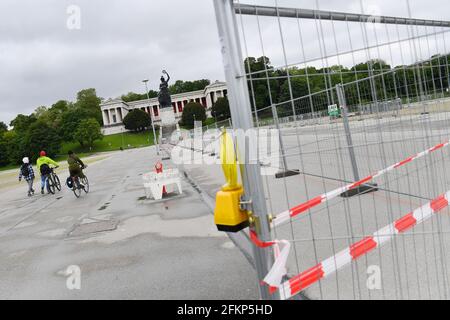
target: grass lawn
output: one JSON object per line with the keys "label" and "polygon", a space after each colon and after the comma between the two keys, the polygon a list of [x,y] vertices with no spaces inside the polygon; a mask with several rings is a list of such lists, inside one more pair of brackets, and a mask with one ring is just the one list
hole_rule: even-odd
{"label": "grass lawn", "polygon": [[20,165],[11,164],[13,165],[9,165],[1,167],[0,166],[0,171],[4,171],[14,169],[16,169],[20,167]]}
{"label": "grass lawn", "polygon": [[70,149],[81,156],[99,152],[117,151],[122,147],[124,149],[137,148],[149,146],[153,145],[153,133],[148,131],[144,132],[137,133],[125,132],[123,133],[105,136],[102,140],[95,141],[93,148],[91,149],[88,147],[81,147],[78,142],[68,143],[63,143],[61,150],[61,155],[65,156]]}

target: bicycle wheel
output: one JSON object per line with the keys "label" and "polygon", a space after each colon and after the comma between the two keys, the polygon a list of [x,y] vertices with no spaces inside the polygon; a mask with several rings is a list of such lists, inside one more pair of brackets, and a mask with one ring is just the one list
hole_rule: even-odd
{"label": "bicycle wheel", "polygon": [[86,194],[89,193],[89,182],[87,176],[84,176],[84,177],[80,179],[81,181],[81,183],[84,187],[83,191],[84,190]]}
{"label": "bicycle wheel", "polygon": [[55,174],[53,174],[53,179],[55,183],[55,186],[58,191],[61,191],[61,183],[59,177]]}
{"label": "bicycle wheel", "polygon": [[55,194],[55,184],[52,178],[50,177],[48,177],[47,180],[47,191],[52,194]]}
{"label": "bicycle wheel", "polygon": [[81,196],[81,192],[80,183],[78,180],[78,178],[76,178],[75,180],[74,178],[72,190],[74,195],[75,195],[75,197],[79,198]]}
{"label": "bicycle wheel", "polygon": [[74,195],[78,198],[81,196],[81,189],[77,188],[78,187],[73,187],[73,191]]}

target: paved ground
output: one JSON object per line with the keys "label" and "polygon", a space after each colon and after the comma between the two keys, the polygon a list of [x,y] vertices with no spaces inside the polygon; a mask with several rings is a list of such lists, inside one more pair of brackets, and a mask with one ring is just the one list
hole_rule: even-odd
{"label": "paved ground", "polygon": [[[210,299],[258,299],[255,273],[246,259],[225,234],[216,231],[210,211],[190,184],[183,180],[184,195],[158,202],[145,200],[141,174],[150,170],[155,162],[154,149],[146,148],[110,154],[107,158],[90,165],[86,172],[91,182],[91,192],[77,200],[68,188],[55,195],[37,195],[30,199],[25,196],[25,185],[18,185],[1,190],[0,211],[0,299]],[[69,233],[79,226],[102,221],[118,223],[116,230],[73,236]],[[68,290],[66,286],[67,268],[75,264],[81,268],[81,290]],[[65,179],[65,173],[60,169],[60,177]]]}
{"label": "paved ground", "polygon": [[[295,275],[311,267],[357,241],[412,211],[450,189],[450,151],[448,147],[375,180],[382,190],[357,197],[344,199],[339,197],[294,220],[289,224],[276,228],[273,232],[273,238],[294,240],[288,266],[289,275]],[[307,297],[316,299],[450,299],[450,256],[449,252],[450,236],[450,210],[444,209],[438,215],[381,248],[360,259],[351,266],[347,266],[336,274],[305,290]],[[292,169],[299,169],[303,174],[284,179],[276,179],[272,174],[263,178],[268,210],[275,214],[347,183],[343,181],[354,181],[344,131],[341,123],[325,123],[317,126],[286,127],[281,131],[286,150],[288,167]],[[439,111],[428,115],[417,113],[406,113],[399,117],[388,116],[382,119],[370,119],[350,121],[360,179],[450,138],[450,113]],[[212,197],[224,181],[219,165],[185,165],[186,170]],[[366,284],[369,277],[369,266],[379,267],[381,272],[381,290],[369,290]]]}
{"label": "paved ground", "polygon": [[[140,174],[148,170],[155,161],[149,148],[114,154],[90,166],[87,172],[92,182],[92,193],[77,200],[67,189],[55,197],[48,196],[25,199],[23,187],[2,191],[0,214],[0,253],[4,262],[0,267],[0,298],[188,298],[257,298],[255,274],[242,254],[225,235],[215,231],[210,211],[190,183],[184,182],[185,196],[155,203],[144,200]],[[295,275],[420,206],[450,188],[450,149],[447,148],[408,165],[377,180],[381,191],[349,199],[337,198],[284,226],[275,228],[273,238],[293,240],[293,245],[288,264],[289,275]],[[450,297],[450,256],[448,252],[450,240],[450,216],[447,208],[434,218],[317,284],[305,290],[306,296],[313,299],[444,299]],[[263,177],[268,210],[274,214],[354,180],[342,124],[337,122],[313,126],[287,127],[282,130],[289,169],[300,169],[301,175],[277,180],[272,174]],[[363,177],[450,138],[450,113],[440,112],[424,115],[413,113],[394,118],[353,120],[351,126],[359,174]],[[211,200],[224,181],[220,165],[202,165],[180,166]],[[75,237],[67,236],[76,225],[114,219],[120,221],[117,230]],[[66,267],[76,264],[82,269],[82,291],[66,290]],[[369,290],[366,285],[369,266],[379,266],[381,273],[381,290]],[[242,236],[240,245],[249,248]]]}

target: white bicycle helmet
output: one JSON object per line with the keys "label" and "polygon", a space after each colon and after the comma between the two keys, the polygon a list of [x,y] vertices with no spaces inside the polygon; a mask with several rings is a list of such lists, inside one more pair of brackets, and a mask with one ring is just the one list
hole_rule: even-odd
{"label": "white bicycle helmet", "polygon": [[28,157],[24,157],[22,161],[23,161],[24,164],[28,164],[29,162],[29,158]]}

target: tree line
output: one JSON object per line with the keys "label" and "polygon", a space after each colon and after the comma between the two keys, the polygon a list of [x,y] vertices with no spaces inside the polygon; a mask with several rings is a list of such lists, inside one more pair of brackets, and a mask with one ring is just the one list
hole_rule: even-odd
{"label": "tree line", "polygon": [[59,100],[50,107],[40,106],[30,115],[19,114],[10,122],[11,130],[3,123],[0,126],[0,166],[4,166],[10,164],[18,164],[24,156],[28,156],[34,162],[37,158],[40,150],[45,150],[49,156],[55,156],[60,150],[63,142],[77,142],[82,146],[86,145],[91,146],[95,140],[102,138],[101,130],[102,120],[102,116],[100,108],[101,99],[97,95],[95,89],[91,88],[79,91],[75,102],[71,102],[64,100]]}
{"label": "tree line", "polygon": [[[315,111],[326,110],[330,103],[337,103],[337,95],[334,89],[337,84],[355,83],[346,87],[347,105],[355,105],[369,103],[373,101],[390,100],[398,98],[403,99],[420,96],[420,91],[427,93],[434,93],[445,92],[449,87],[449,71],[450,55],[435,55],[428,60],[412,65],[399,66],[393,67],[380,59],[375,59],[349,67],[337,65],[324,68],[318,68],[311,66],[303,68],[294,67],[284,68],[273,68],[269,57],[247,57],[244,62],[248,80],[252,109],[260,110],[258,116],[271,115],[271,111],[268,107],[274,104],[281,104],[281,109],[292,110],[290,101],[304,97],[306,99],[294,107],[299,114],[311,112],[311,101],[314,106]],[[312,93],[314,99],[308,99]]]}

